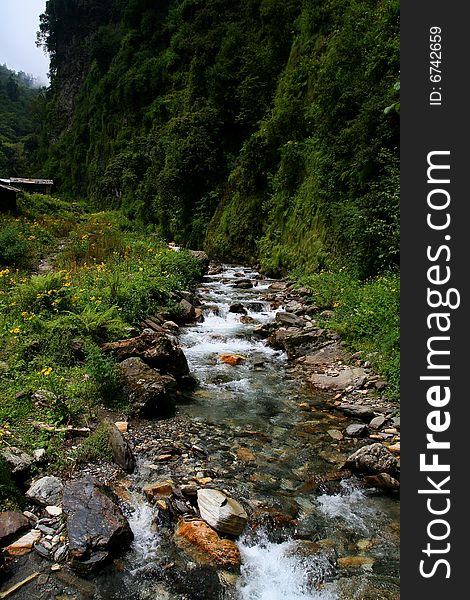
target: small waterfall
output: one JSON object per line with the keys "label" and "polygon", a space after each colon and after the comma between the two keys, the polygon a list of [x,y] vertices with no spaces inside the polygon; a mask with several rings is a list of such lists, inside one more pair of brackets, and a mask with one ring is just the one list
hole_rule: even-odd
{"label": "small waterfall", "polygon": [[151,505],[142,499],[136,499],[135,507],[131,515],[128,520],[131,528],[134,534],[134,538],[131,548],[135,555],[135,559],[132,562],[137,565],[130,573],[135,576],[147,570],[157,556],[157,552],[160,544],[160,538],[155,525],[155,510]]}
{"label": "small waterfall", "polygon": [[327,559],[318,555],[305,557],[294,554],[295,542],[272,543],[263,535],[255,542],[244,541],[238,542],[242,558],[241,576],[237,584],[238,596],[240,600],[337,600],[337,595],[330,591],[323,591],[318,587],[331,568]]}

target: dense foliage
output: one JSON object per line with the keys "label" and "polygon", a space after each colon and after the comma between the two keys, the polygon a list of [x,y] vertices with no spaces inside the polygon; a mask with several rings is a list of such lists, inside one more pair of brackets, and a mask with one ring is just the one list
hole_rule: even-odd
{"label": "dense foliage", "polygon": [[44,173],[57,181],[62,192],[89,197],[101,208],[120,208],[128,215],[155,223],[161,236],[192,246],[205,246],[212,255],[239,260],[260,260],[266,271],[283,272],[302,265],[312,271],[321,266],[335,267],[345,264],[362,278],[396,267],[398,257],[398,151],[399,2],[394,0],[167,0],[156,4],[148,0],[48,0],[39,36],[51,54],[52,83],[48,103],[46,163]]}
{"label": "dense foliage", "polygon": [[[175,252],[169,249],[151,227],[132,222],[118,212],[87,213],[80,204],[67,203],[49,196],[24,194],[19,200],[17,215],[0,215],[0,449],[6,444],[31,450],[43,446],[47,448],[51,461],[63,468],[67,463],[63,450],[64,440],[36,423],[52,428],[68,425],[84,425],[94,419],[100,406],[123,411],[126,406],[116,362],[101,352],[100,344],[129,336],[146,316],[159,312],[170,318],[178,318],[178,290],[191,288],[202,274],[202,264],[185,251]],[[3,475],[0,461],[0,508],[3,504],[2,487],[10,485]]]}
{"label": "dense foliage", "polygon": [[0,65],[0,178],[7,178],[11,176],[22,177],[31,176],[31,165],[36,159],[36,155],[40,142],[38,134],[40,127],[41,112],[43,104],[42,100],[44,92],[36,86],[35,79],[23,72],[17,73],[8,69],[5,65]]}

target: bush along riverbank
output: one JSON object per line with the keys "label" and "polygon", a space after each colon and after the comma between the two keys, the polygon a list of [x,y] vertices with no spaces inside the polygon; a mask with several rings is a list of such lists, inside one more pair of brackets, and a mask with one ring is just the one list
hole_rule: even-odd
{"label": "bush along riverbank", "polygon": [[[151,229],[130,221],[117,212],[88,213],[78,204],[67,204],[48,196],[26,194],[20,199],[18,215],[1,217],[0,252],[0,435],[2,453],[0,475],[0,504],[4,509],[18,504],[5,459],[16,477],[23,470],[34,474],[38,465],[28,459],[20,459],[23,451],[31,458],[38,449],[44,450],[51,471],[68,470],[77,457],[72,451],[64,452],[71,431],[86,433],[89,423],[103,407],[116,410],[125,410],[128,400],[122,390],[120,374],[116,361],[99,349],[103,344],[134,336],[142,329],[143,320],[153,315],[162,324],[166,321],[183,322],[192,311],[186,298],[205,269],[204,255],[172,251]],[[88,443],[88,452],[98,452],[99,444]]]}

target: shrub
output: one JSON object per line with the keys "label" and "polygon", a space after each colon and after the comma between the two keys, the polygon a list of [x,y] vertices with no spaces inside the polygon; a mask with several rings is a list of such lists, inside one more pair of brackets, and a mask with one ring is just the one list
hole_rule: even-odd
{"label": "shrub", "polygon": [[91,462],[112,461],[112,451],[108,440],[109,432],[107,423],[103,423],[86,439],[76,451],[75,458],[77,463],[82,464]]}
{"label": "shrub", "polygon": [[399,320],[400,298],[400,283],[398,274],[393,273],[363,282],[343,270],[338,272],[324,272],[299,279],[311,290],[312,299],[320,308],[333,310],[333,316],[325,321],[324,325],[339,332],[352,351],[363,350],[376,370],[387,377],[390,395],[397,400],[399,396],[400,342],[400,324]]}
{"label": "shrub", "polygon": [[30,252],[30,246],[23,235],[23,229],[20,224],[15,221],[4,223],[0,230],[0,265],[9,266],[16,266],[14,267],[25,265],[28,263],[28,256]]}
{"label": "shrub", "polygon": [[98,346],[90,343],[87,348],[86,357],[86,368],[87,372],[91,377],[97,392],[104,405],[110,407],[122,407],[125,401],[123,394],[119,368],[115,361],[110,357],[103,354]]}

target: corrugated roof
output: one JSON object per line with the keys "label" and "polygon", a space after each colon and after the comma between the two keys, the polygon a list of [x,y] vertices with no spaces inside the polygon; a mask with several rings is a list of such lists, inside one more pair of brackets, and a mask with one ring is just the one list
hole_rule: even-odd
{"label": "corrugated roof", "polygon": [[34,185],[53,185],[53,180],[45,179],[20,178],[17,178],[11,177],[10,180],[11,183],[36,184]]}
{"label": "corrugated roof", "polygon": [[8,190],[9,191],[20,192],[23,191],[19,189],[9,185],[6,185],[2,183],[0,183],[0,188]]}

